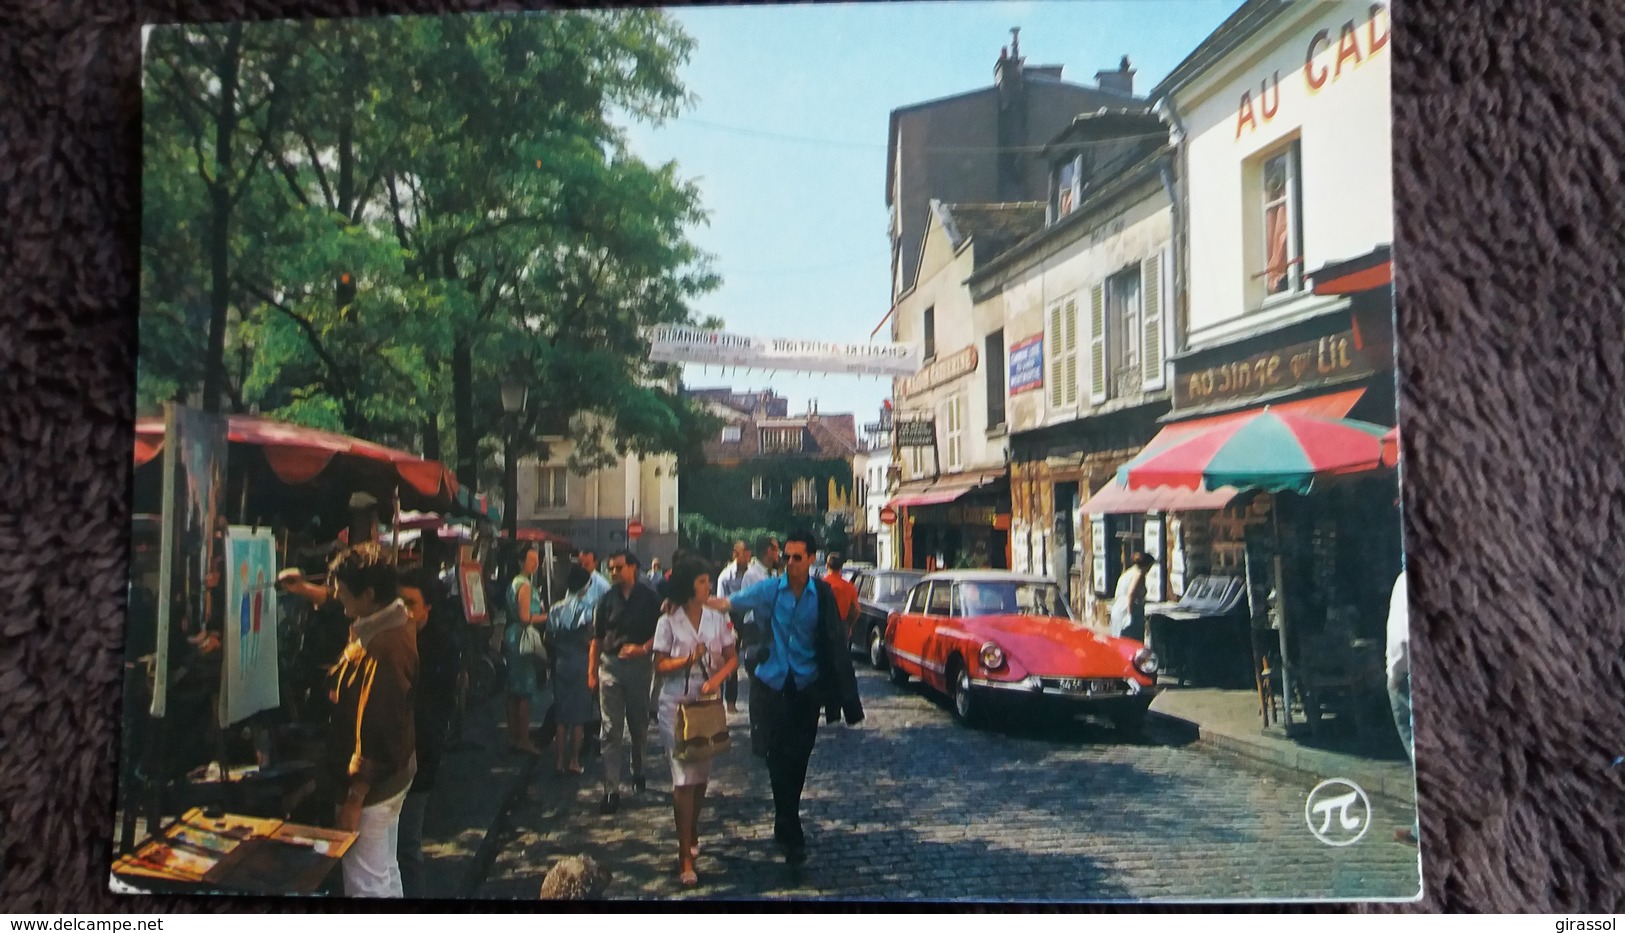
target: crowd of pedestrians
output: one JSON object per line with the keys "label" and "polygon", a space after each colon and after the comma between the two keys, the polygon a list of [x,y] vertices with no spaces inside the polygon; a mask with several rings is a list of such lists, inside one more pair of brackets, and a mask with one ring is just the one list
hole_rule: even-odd
{"label": "crowd of pedestrians", "polygon": [[[541,754],[531,734],[532,709],[542,682],[551,684],[555,774],[581,775],[588,728],[597,724],[601,814],[614,815],[624,796],[647,793],[649,774],[646,747],[653,718],[671,777],[677,875],[686,887],[699,884],[700,824],[711,768],[710,758],[680,758],[679,711],[683,704],[711,697],[724,698],[729,714],[739,714],[742,678],[748,685],[748,729],[734,730],[768,769],[774,796],[774,837],[788,861],[800,863],[807,847],[798,809],[821,710],[830,721],[860,722],[863,716],[846,642],[856,592],[841,577],[840,555],[830,555],[824,580],[810,574],[817,546],[809,534],[795,534],[781,547],[777,537],[735,542],[732,559],[719,570],[681,551],[664,572],[654,560],[646,572],[630,550],[612,554],[602,574],[593,550],[576,552],[565,574],[562,598],[548,606],[536,550],[522,547],[506,592],[507,621],[501,643],[505,665],[506,739],[514,753]],[[397,569],[389,551],[374,542],[345,547],[331,563],[325,583],[307,580],[294,571],[283,576],[282,589],[326,611],[339,607],[348,623],[348,636],[329,674],[325,785],[333,801],[335,826],[359,834],[343,860],[344,889],[350,896],[424,896],[423,821],[464,688],[459,606],[428,568]]]}

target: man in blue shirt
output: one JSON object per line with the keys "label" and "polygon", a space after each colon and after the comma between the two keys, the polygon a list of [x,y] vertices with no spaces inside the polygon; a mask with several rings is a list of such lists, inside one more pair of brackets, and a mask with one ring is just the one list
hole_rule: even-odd
{"label": "man in blue shirt", "polygon": [[791,533],[784,545],[785,575],[762,580],[735,593],[730,599],[714,598],[708,604],[719,612],[753,612],[759,627],[750,692],[753,749],[767,760],[775,806],[775,839],[792,865],[804,861],[806,841],[800,818],[800,799],[817,733],[819,709],[823,708],[830,723],[842,715],[850,726],[862,721],[863,714],[847,644],[846,634],[833,593],[825,582],[810,579],[811,559],[817,545],[808,532]]}

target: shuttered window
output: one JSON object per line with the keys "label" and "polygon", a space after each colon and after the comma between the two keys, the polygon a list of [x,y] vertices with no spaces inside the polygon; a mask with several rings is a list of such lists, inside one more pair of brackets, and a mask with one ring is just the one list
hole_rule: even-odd
{"label": "shuttered window", "polygon": [[1097,405],[1108,397],[1110,374],[1107,353],[1107,322],[1105,292],[1105,284],[1094,285],[1090,293],[1090,354],[1089,359],[1090,375],[1090,402]]}
{"label": "shuttered window", "polygon": [[1163,388],[1166,383],[1165,331],[1168,314],[1167,308],[1170,291],[1167,287],[1168,265],[1165,251],[1159,251],[1142,262],[1142,286],[1141,291],[1143,304],[1141,354],[1143,388],[1149,391]]}
{"label": "shuttered window", "polygon": [[984,361],[986,383],[987,405],[986,427],[992,429],[1004,424],[1006,420],[1006,376],[1004,348],[1004,334],[1002,329],[986,335]]}
{"label": "shuttered window", "polygon": [[1078,325],[1076,299],[1070,299],[1051,307],[1049,333],[1046,341],[1050,352],[1049,378],[1050,382],[1050,402],[1052,410],[1070,407],[1077,403],[1079,382],[1078,363]]}

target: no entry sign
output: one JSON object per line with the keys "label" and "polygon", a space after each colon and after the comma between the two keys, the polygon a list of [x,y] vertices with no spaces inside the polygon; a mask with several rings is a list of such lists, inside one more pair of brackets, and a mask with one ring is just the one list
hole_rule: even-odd
{"label": "no entry sign", "polygon": [[886,525],[891,525],[895,523],[897,519],[897,511],[893,508],[888,506],[881,509],[879,516],[881,522]]}

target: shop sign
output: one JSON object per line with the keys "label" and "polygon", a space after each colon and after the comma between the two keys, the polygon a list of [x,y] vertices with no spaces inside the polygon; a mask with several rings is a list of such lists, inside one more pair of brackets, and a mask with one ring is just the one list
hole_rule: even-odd
{"label": "shop sign", "polygon": [[1257,353],[1244,359],[1177,374],[1175,389],[1175,408],[1180,409],[1224,401],[1243,400],[1281,391],[1315,386],[1373,372],[1380,367],[1380,356],[1391,349],[1383,345],[1359,340],[1355,331],[1351,329],[1315,340]]}
{"label": "shop sign", "polygon": [[1011,395],[1042,388],[1044,384],[1043,351],[1043,334],[1038,334],[1011,346],[1009,353],[1009,391]]}
{"label": "shop sign", "polygon": [[[1386,48],[1390,37],[1387,6],[1373,2],[1363,23],[1350,19],[1337,28],[1336,42],[1333,46],[1332,28],[1321,29],[1309,39],[1305,52],[1302,78],[1310,95],[1319,91],[1330,82],[1334,82]],[[1237,110],[1235,136],[1239,141],[1244,131],[1254,132],[1275,118],[1279,110],[1281,73],[1277,69],[1258,83],[1256,98],[1251,87],[1242,92]]]}
{"label": "shop sign", "polygon": [[929,447],[935,445],[934,418],[924,418],[906,421],[895,422],[895,443],[897,447]]}
{"label": "shop sign", "polygon": [[879,513],[879,518],[882,524],[889,526],[895,524],[897,517],[897,512],[892,506],[886,506],[881,509]]}
{"label": "shop sign", "polygon": [[902,382],[901,394],[905,396],[915,395],[975,371],[978,361],[978,354],[975,345],[970,345],[951,355],[938,359]]}
{"label": "shop sign", "polygon": [[970,526],[985,526],[990,527],[994,525],[997,513],[995,506],[974,506],[956,505],[950,507],[947,512],[948,524]]}

